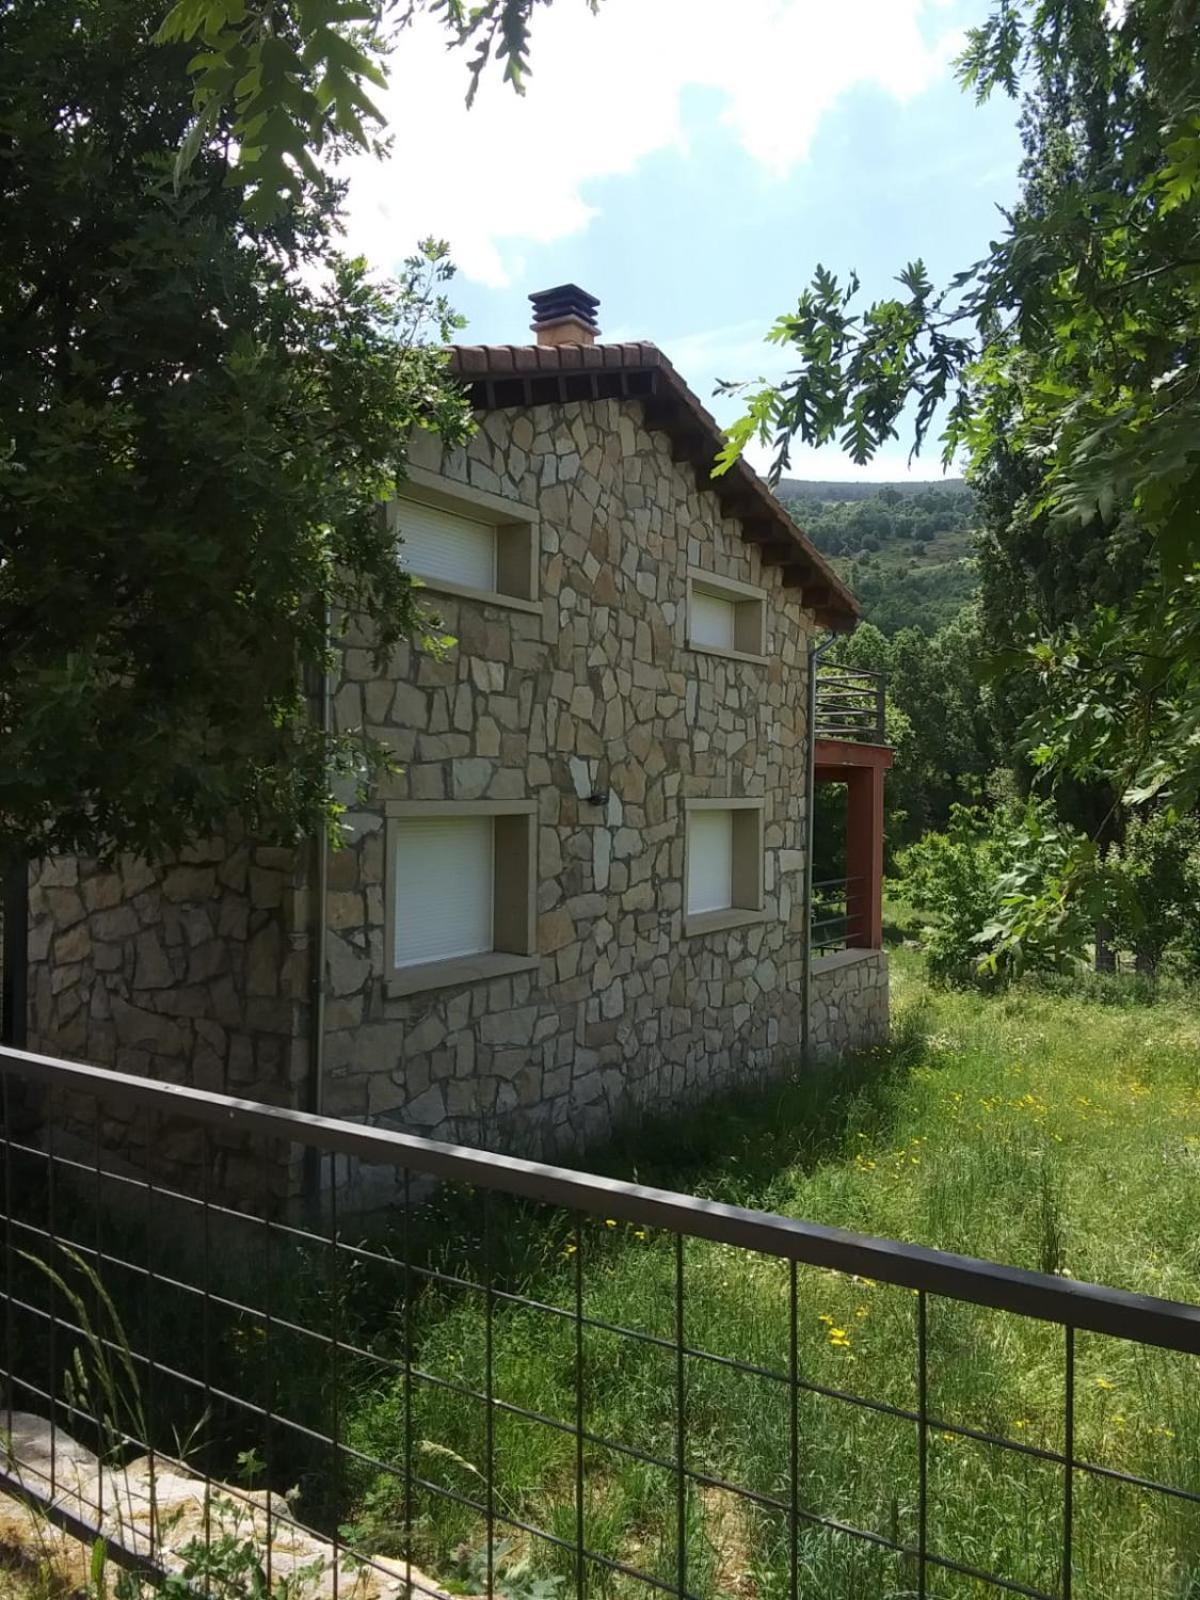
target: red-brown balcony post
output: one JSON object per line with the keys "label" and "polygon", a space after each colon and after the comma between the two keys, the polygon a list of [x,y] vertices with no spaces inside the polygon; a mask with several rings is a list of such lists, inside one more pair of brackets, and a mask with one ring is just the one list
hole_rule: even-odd
{"label": "red-brown balcony post", "polygon": [[882,766],[873,765],[851,769],[847,774],[847,817],[846,850],[850,921],[846,941],[849,946],[877,949],[882,947],[883,819],[884,771]]}

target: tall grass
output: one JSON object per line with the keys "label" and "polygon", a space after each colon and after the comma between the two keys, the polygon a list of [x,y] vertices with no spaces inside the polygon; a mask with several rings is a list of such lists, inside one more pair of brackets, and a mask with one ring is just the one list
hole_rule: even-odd
{"label": "tall grass", "polygon": [[[797,1216],[1174,1298],[1200,1301],[1200,1015],[1193,998],[1110,981],[1084,991],[1028,985],[999,996],[929,992],[912,951],[894,952],[893,987],[900,1023],[887,1051],[642,1126],[585,1162],[589,1168]],[[157,1375],[135,1433],[229,1481],[299,1490],[301,1518],[326,1530],[341,1519],[374,1552],[400,1554],[411,1526],[420,1565],[478,1594],[486,1524],[464,1501],[484,1499],[488,1456],[486,1407],[456,1390],[482,1390],[489,1357],[484,1298],[476,1290],[414,1276],[407,1308],[403,1264],[293,1243],[250,1222],[224,1227],[210,1261],[227,1305],[168,1290],[168,1276],[200,1283],[210,1252],[196,1252],[164,1204],[136,1224],[105,1221],[98,1270],[130,1342],[272,1412],[328,1432],[392,1470],[346,1461],[335,1474],[326,1446]],[[583,1338],[584,1425],[595,1440],[584,1451],[584,1535],[589,1548],[675,1583],[677,1514],[674,1238],[465,1192],[446,1192],[371,1247],[479,1283],[488,1256],[500,1287],[570,1310],[580,1274],[585,1315],[664,1339],[658,1346],[588,1327]],[[684,1372],[687,1465],[717,1484],[692,1484],[684,1509],[688,1588],[706,1595],[787,1596],[791,1577],[788,1518],[731,1493],[720,1481],[786,1501],[791,1489],[792,1417],[785,1383],[692,1358]],[[929,1455],[931,1549],[1051,1592],[1061,1585],[1062,1470],[938,1428]],[[1063,1447],[1064,1346],[1058,1329],[936,1300],[929,1307],[929,1406],[939,1419],[1053,1450]],[[1200,1491],[1200,1401],[1195,1363],[1081,1334],[1077,1342],[1076,1453],[1108,1466]],[[801,1395],[796,1416],[801,1509],[912,1544],[917,1526],[917,1448],[913,1424],[820,1395]],[[1200,1514],[1192,1504],[1081,1477],[1076,1479],[1075,1600],[1200,1600]],[[915,1299],[904,1290],[800,1268],[798,1366],[807,1381],[912,1409],[916,1402]],[[491,1419],[501,1592],[527,1600],[574,1584],[573,1553],[504,1525],[507,1517],[575,1542],[575,1444],[568,1431],[499,1411]],[[773,1260],[690,1240],[683,1253],[685,1339],[692,1347],[786,1374],[790,1355],[789,1269]],[[573,1321],[498,1298],[492,1307],[490,1357],[494,1392],[504,1401],[573,1427],[578,1356]],[[911,1564],[845,1535],[806,1525],[798,1543],[800,1592],[813,1600],[884,1600],[916,1593]],[[77,1403],[88,1398],[67,1344],[45,1351],[33,1322],[16,1329],[34,1373],[73,1370]],[[645,1589],[596,1564],[587,1572],[590,1592],[617,1597]],[[995,1591],[950,1574],[933,1576],[929,1593],[953,1599]],[[401,1363],[409,1324],[421,1378],[406,1392]],[[68,1215],[60,1194],[57,1220],[87,1241],[90,1210]],[[288,1325],[339,1332],[340,1356]],[[433,1485],[404,1503],[408,1446],[414,1475]],[[232,1303],[271,1307],[272,1333]],[[118,1267],[115,1256],[156,1266],[153,1281]],[[46,1272],[18,1259],[29,1294]],[[49,1285],[80,1322],[88,1305]],[[91,1382],[126,1385],[119,1367]]]}
{"label": "tall grass", "polygon": [[[902,1026],[891,1051],[643,1130],[606,1155],[608,1170],[819,1221],[1176,1298],[1200,1299],[1200,1015],[1185,997],[1148,1007],[1128,995],[1115,1004],[1025,988],[997,998],[926,992],[913,957],[901,950],[894,965],[899,1009],[923,1027]],[[415,1474],[450,1493],[421,1492],[406,1508],[401,1475],[363,1472],[354,1484],[359,1532],[386,1549],[411,1517],[425,1565],[446,1572],[461,1548],[483,1542],[482,1519],[451,1496],[480,1498],[487,1453],[485,1407],[437,1384],[385,1375],[366,1363],[347,1424],[350,1441],[367,1454],[400,1464],[411,1409]],[[1061,1585],[1062,1471],[1056,1466],[939,1430],[929,1453],[930,1547],[949,1557],[1049,1591]],[[1060,1329],[937,1300],[929,1308],[929,1406],[939,1418],[1049,1449],[1063,1447],[1064,1342]],[[574,1219],[532,1207],[500,1207],[491,1223],[502,1285],[559,1307],[572,1307],[579,1248],[586,1315],[669,1339],[674,1335],[675,1241],[599,1220],[576,1233]],[[1200,1491],[1200,1411],[1194,1362],[1080,1334],[1076,1353],[1076,1453],[1095,1462]],[[917,1456],[913,1424],[820,1396],[801,1396],[798,1418],[802,1509],[912,1543],[916,1538]],[[1200,1518],[1196,1507],[1119,1484],[1076,1479],[1075,1594],[1122,1600],[1200,1595]],[[908,1292],[813,1269],[799,1270],[799,1370],[809,1381],[909,1407],[916,1403],[914,1299]],[[686,1363],[686,1456],[696,1472],[787,1501],[790,1465],[790,1403],[785,1385],[708,1361]],[[787,1372],[790,1312],[785,1265],[692,1240],[684,1248],[685,1338],[695,1348]],[[589,1433],[673,1463],[677,1444],[676,1376],[672,1351],[589,1328],[584,1339],[585,1423]],[[598,1443],[585,1450],[585,1538],[592,1550],[675,1581],[676,1476]],[[704,1594],[785,1595],[789,1579],[788,1519],[718,1488],[693,1485],[686,1504],[688,1586]],[[568,1424],[575,1419],[576,1336],[570,1320],[497,1301],[491,1323],[493,1391],[505,1401]],[[575,1457],[569,1434],[504,1413],[493,1419],[496,1511],[575,1539]],[[471,1389],[483,1388],[487,1356],[482,1298],[474,1291],[431,1284],[411,1309],[422,1372]],[[904,1560],[837,1533],[809,1527],[800,1537],[801,1593],[827,1600],[914,1594],[916,1577]],[[478,1280],[483,1249],[478,1213],[452,1198],[443,1202],[434,1257],[445,1270]],[[526,1535],[515,1544],[533,1571],[573,1580],[571,1553]],[[935,1576],[930,1593],[954,1597],[995,1592],[951,1574]],[[597,1566],[588,1575],[595,1593],[623,1595],[637,1586]],[[398,1321],[375,1348],[399,1349]]]}

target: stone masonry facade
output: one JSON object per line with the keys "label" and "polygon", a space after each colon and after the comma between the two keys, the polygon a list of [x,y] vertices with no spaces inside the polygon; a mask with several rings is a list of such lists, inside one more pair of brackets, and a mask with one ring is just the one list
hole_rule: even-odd
{"label": "stone masonry facade", "polygon": [[[537,799],[537,970],[470,986],[390,998],[383,977],[386,831],[383,804],[351,815],[351,846],[333,857],[325,1105],[330,1114],[388,1122],[436,1135],[548,1153],[582,1145],[639,1109],[664,1109],[796,1064],[801,1049],[806,675],[812,617],[686,466],[673,461],[668,438],[643,426],[637,406],[614,401],[490,413],[465,451],[416,459],[445,478],[535,508],[540,518],[540,616],[432,595],[456,647],[443,659],[404,650],[386,678],[375,675],[364,638],[348,651],[335,705],[340,725],[359,725],[391,745],[404,770],[384,787],[380,800]],[[684,801],[746,797],[764,800],[764,908],[761,922],[688,938],[684,932]],[[687,647],[686,571],[698,567],[766,590],[766,661],[725,659]],[[887,1030],[886,986],[854,1039],[870,1043]]]}
{"label": "stone masonry facade", "polygon": [[[519,608],[430,591],[430,602],[457,643],[443,654],[404,645],[382,675],[372,665],[371,639],[349,630],[332,702],[338,727],[360,727],[390,746],[401,768],[347,816],[347,846],[329,855],[321,1109],[327,1114],[539,1155],[579,1148],[640,1110],[661,1110],[798,1065],[802,1020],[807,651],[817,622],[688,465],[673,461],[669,436],[646,425],[639,402],[613,399],[487,411],[467,447],[443,455],[435,440],[416,441],[411,460],[452,494],[456,484],[527,507],[538,519],[538,605]],[[197,847],[164,873],[128,861],[109,871],[66,860],[45,867],[33,885],[31,1046],[184,1083],[305,1107],[312,950],[311,851],[268,850],[234,838]],[[402,995],[389,989],[386,968],[387,806],[409,801],[536,803],[536,959],[510,975]],[[685,929],[685,802],[723,799],[762,801],[763,914],[745,925],[689,935]],[[736,659],[688,647],[686,611],[689,568],[764,590],[766,633],[763,660]],[[814,1043],[827,1052],[877,1042],[887,1031],[886,958],[876,955],[819,977],[814,986]]]}
{"label": "stone masonry facade", "polygon": [[834,1059],[884,1042],[889,1032],[889,985],[887,953],[874,950],[849,949],[814,958],[811,997],[810,1048],[813,1059]]}
{"label": "stone masonry facade", "polygon": [[[300,1105],[306,1069],[309,966],[308,902],[299,853],[231,837],[192,846],[171,866],[157,870],[129,857],[109,868],[71,858],[53,860],[34,873],[30,890],[29,1048],[167,1082],[284,1105]],[[263,1196],[263,1176],[253,1143],[224,1135],[208,1144],[214,1191],[257,1205]],[[153,1129],[159,1170],[177,1179],[199,1173],[206,1147],[193,1125]],[[133,1110],[106,1120],[105,1146],[141,1151],[147,1134],[146,1119]],[[80,1106],[78,1133],[89,1141],[91,1107]],[[294,1182],[285,1165],[272,1182],[281,1195]]]}

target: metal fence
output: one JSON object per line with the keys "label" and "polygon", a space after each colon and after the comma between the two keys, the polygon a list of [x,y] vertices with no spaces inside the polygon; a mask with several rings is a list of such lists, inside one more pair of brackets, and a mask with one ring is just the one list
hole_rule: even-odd
{"label": "metal fence", "polygon": [[817,667],[815,731],[817,738],[836,739],[875,744],[886,744],[885,717],[886,680],[883,674],[863,669],[824,664]]}
{"label": "metal fence", "polygon": [[[457,1563],[457,1592],[546,1595],[951,1596],[1009,1593],[1045,1600],[1195,1594],[1200,1575],[1196,1439],[1172,1456],[1179,1478],[1091,1454],[1095,1364],[1109,1346],[1136,1346],[1139,1362],[1166,1361],[1187,1391],[1200,1347],[1199,1309],[655,1189],[10,1051],[0,1051],[4,1212],[3,1329],[8,1441],[0,1487],[79,1539],[106,1539],[116,1560],[150,1575],[182,1570],[195,1593],[334,1596],[438,1593],[442,1564]],[[984,1321],[1016,1340],[1056,1402],[1040,1436],[1004,1420],[1003,1399],[974,1416],[954,1388],[953,1373],[980,1368]],[[1110,1550],[1098,1488],[1162,1509],[1153,1547]],[[316,1151],[326,1182],[301,1210],[286,1204],[276,1180],[297,1149]],[[370,1231],[348,1221],[356,1177],[391,1179],[398,1205]],[[889,1356],[873,1365],[859,1324],[827,1309],[868,1295]],[[261,1194],[228,1194],[226,1153],[256,1154]],[[1024,1485],[1012,1531],[988,1542],[996,1495]],[[228,1570],[250,1551],[257,1586],[229,1587]]]}

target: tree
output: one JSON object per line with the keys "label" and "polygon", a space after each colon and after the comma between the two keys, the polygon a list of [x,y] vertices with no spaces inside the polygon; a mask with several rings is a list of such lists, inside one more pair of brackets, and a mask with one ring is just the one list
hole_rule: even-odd
{"label": "tree", "polygon": [[[1095,870],[1095,845],[1059,821],[1047,801],[1009,802],[996,812],[954,804],[945,831],[928,833],[903,853],[904,891],[914,907],[933,919],[923,936],[932,977],[948,983],[990,983],[1008,980],[1024,971],[1073,972],[1080,968],[1091,930],[1102,908],[1111,909],[1113,894],[1108,875]],[[1086,894],[1063,895],[1061,888],[1081,859],[1090,862]]]}
{"label": "tree", "polygon": [[20,0],[0,11],[0,371],[0,836],[5,854],[167,852],[237,816],[261,835],[287,839],[335,821],[330,775],[386,754],[360,740],[332,740],[309,718],[304,679],[328,664],[327,614],[345,608],[363,616],[385,653],[398,638],[428,629],[380,509],[403,470],[405,441],[416,426],[460,441],[470,425],[465,401],[427,337],[448,339],[453,319],[441,291],[449,270],[442,247],[431,245],[396,286],[377,286],[333,248],[342,191],[320,174],[268,220],[246,219],[230,177],[233,115],[215,112],[178,177],[174,159],[193,117],[185,47],[156,44],[141,0]]}
{"label": "tree", "polygon": [[[545,0],[425,0],[175,0],[158,33],[161,42],[187,44],[195,49],[187,68],[194,84],[194,115],[179,146],[177,172],[184,171],[198,149],[221,125],[226,129],[232,153],[230,178],[243,189],[247,213],[262,218],[276,214],[288,197],[299,198],[308,183],[320,181],[322,163],[348,144],[365,149],[377,149],[383,117],[370,94],[386,84],[386,59],[403,29],[421,12],[441,16],[456,44],[470,49],[468,104],[474,98],[481,76],[493,60],[503,62],[504,78],[521,94],[529,69],[529,32],[534,9]],[[594,12],[600,0],[585,0]]]}
{"label": "tree", "polygon": [[1022,482],[1010,504],[1034,535],[1079,542],[1102,576],[1119,571],[1128,540],[1148,573],[1136,575],[1137,601],[1119,606],[1095,593],[1005,664],[1034,682],[1025,734],[1034,762],[1051,773],[1107,785],[1133,805],[1159,794],[1185,810],[1200,793],[1200,565],[1200,21],[1195,0],[998,0],[986,22],[972,32],[960,66],[964,83],[979,95],[1026,92],[1026,164],[1022,199],[986,257],[937,293],[920,261],[900,273],[901,294],[858,310],[856,278],[844,285],[823,266],[772,336],[797,350],[799,367],[783,384],[760,388],[730,438],[728,460],[756,433],[775,442],[777,472],[786,467],[791,441],[839,442],[860,462],[898,432],[905,406],[915,405],[914,445],[919,448],[945,406],[950,408],[942,443],[947,461],[965,448],[975,475],[1003,468]]}
{"label": "tree", "polygon": [[901,629],[890,639],[868,621],[835,648],[838,661],[886,675],[889,705],[888,737],[897,750],[897,761],[885,787],[886,831],[889,854],[920,838],[927,830],[945,828],[954,804],[970,804],[982,798],[989,774],[996,763],[989,698],[974,670],[980,649],[976,610],[969,606],[932,637],[915,628]]}
{"label": "tree", "polygon": [[1195,818],[1172,820],[1161,807],[1135,819],[1112,865],[1114,876],[1126,892],[1118,899],[1114,931],[1121,944],[1134,952],[1139,971],[1156,976],[1168,949],[1178,948],[1194,971],[1194,957],[1200,933],[1200,827]]}

